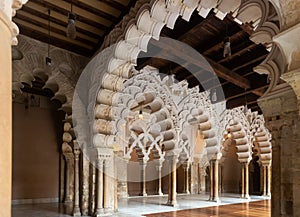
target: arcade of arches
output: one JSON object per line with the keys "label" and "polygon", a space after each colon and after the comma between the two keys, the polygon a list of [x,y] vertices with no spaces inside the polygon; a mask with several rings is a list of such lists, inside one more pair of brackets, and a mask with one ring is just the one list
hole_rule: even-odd
{"label": "arcade of arches", "polygon": [[[106,37],[100,50],[90,59],[56,47],[51,50],[55,67],[46,67],[41,53],[46,53],[47,45],[23,35],[11,19],[27,0],[5,0],[0,4],[1,48],[0,62],[3,68],[0,78],[0,94],[3,101],[0,105],[0,196],[0,217],[11,217],[11,203],[46,202],[61,202],[71,205],[73,216],[99,216],[112,215],[118,212],[118,199],[134,196],[167,195],[166,205],[178,207],[177,194],[182,193],[189,195],[207,193],[207,200],[218,202],[222,193],[234,193],[246,200],[253,195],[271,196],[271,216],[300,216],[300,175],[299,136],[300,65],[300,25],[299,0],[235,0],[208,1],[200,0],[139,0],[129,13]],[[199,87],[190,88],[186,79],[179,82],[173,76],[159,73],[161,69],[147,66],[140,70],[136,69],[138,53],[145,51],[151,38],[159,41],[162,27],[173,28],[179,16],[188,21],[195,10],[204,18],[213,10],[217,18],[222,19],[230,12],[237,23],[252,23],[254,31],[250,38],[254,43],[267,45],[269,53],[264,61],[253,69],[256,73],[269,75],[269,87],[258,101],[262,114],[248,109],[247,105],[227,110],[225,101],[212,99],[212,91],[200,91]],[[11,45],[17,45],[24,55],[20,60],[12,62]],[[42,90],[42,95],[26,91],[26,87]],[[33,130],[26,127],[35,126]]]}

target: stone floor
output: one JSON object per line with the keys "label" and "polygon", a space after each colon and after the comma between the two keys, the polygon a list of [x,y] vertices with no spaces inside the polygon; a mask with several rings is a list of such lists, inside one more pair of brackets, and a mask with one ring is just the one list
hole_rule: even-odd
{"label": "stone floor", "polygon": [[[202,195],[178,195],[177,197],[179,206],[175,208],[171,207],[165,205],[167,201],[167,196],[132,197],[128,199],[119,200],[119,212],[114,216],[123,217],[139,217],[147,214],[165,212],[188,209],[207,207],[221,205],[240,203],[252,201],[256,201],[266,199],[265,197],[257,196],[251,196],[251,200],[246,200],[241,198],[237,195],[230,194],[222,195],[219,203],[208,201],[208,195],[200,194]],[[71,215],[72,208],[66,205],[55,203],[47,203],[43,204],[34,204],[12,205],[12,217],[70,217]]]}

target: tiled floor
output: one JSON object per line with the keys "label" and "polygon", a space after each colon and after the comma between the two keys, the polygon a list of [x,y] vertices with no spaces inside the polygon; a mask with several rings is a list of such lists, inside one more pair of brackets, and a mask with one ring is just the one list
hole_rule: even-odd
{"label": "tiled floor", "polygon": [[[119,212],[114,216],[123,217],[135,217],[142,216],[147,214],[156,213],[175,211],[179,210],[199,208],[221,205],[242,203],[249,202],[249,200],[242,199],[237,195],[222,195],[220,202],[218,203],[208,201],[208,195],[178,195],[177,197],[179,206],[177,208],[171,207],[165,205],[167,201],[167,195],[161,197],[157,196],[139,197],[133,197],[126,199],[119,200]],[[56,203],[48,203],[50,204],[18,205],[12,205],[12,217],[69,217],[72,211],[71,207],[64,205]],[[256,196],[252,196],[250,201],[255,201],[266,199],[267,198]]]}

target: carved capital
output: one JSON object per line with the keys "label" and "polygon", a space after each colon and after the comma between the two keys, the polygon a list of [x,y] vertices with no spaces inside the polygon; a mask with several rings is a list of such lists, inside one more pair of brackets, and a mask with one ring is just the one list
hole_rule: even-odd
{"label": "carved capital", "polygon": [[281,78],[287,82],[292,88],[294,91],[294,92],[296,95],[298,103],[298,108],[300,113],[300,68],[297,69],[289,72],[288,72],[282,75]]}
{"label": "carved capital", "polygon": [[277,35],[273,38],[274,42],[278,44],[283,52],[287,61],[288,67],[288,71],[294,70],[295,69],[300,68],[299,55],[300,57],[300,42],[299,38],[300,32],[300,24],[297,24],[286,30]]}

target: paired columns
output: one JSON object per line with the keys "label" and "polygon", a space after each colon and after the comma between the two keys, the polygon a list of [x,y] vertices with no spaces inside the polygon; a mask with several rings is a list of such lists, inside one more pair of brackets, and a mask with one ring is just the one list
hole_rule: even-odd
{"label": "paired columns", "polygon": [[115,189],[114,170],[114,159],[113,150],[111,149],[112,150],[105,148],[97,148],[98,154],[96,161],[97,161],[97,169],[96,192],[96,205],[95,209],[94,216],[95,217],[105,216],[111,214],[116,209],[115,204],[115,194],[114,196]]}
{"label": "paired columns", "polygon": [[262,164],[263,172],[263,196],[271,196],[271,166],[268,164]]}

